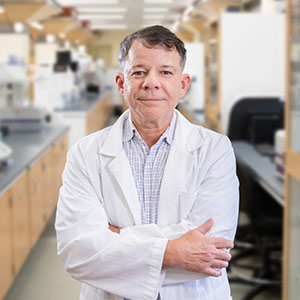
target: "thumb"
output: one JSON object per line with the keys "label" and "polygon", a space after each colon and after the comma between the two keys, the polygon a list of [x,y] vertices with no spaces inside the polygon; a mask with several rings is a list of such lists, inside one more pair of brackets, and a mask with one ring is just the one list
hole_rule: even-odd
{"label": "thumb", "polygon": [[207,220],[207,221],[197,228],[197,230],[201,232],[203,234],[207,233],[212,227],[213,225],[213,219],[211,218]]}

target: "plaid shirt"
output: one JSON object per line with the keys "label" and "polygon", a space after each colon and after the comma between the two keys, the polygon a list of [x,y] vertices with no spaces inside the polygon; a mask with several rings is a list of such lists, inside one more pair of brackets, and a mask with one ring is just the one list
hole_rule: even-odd
{"label": "plaid shirt", "polygon": [[[167,159],[174,136],[177,117],[175,111],[172,120],[168,128],[162,135],[156,144],[149,148],[140,135],[132,122],[130,113],[128,118],[124,120],[123,129],[123,146],[129,160],[136,186],[141,209],[142,224],[146,224],[157,223],[159,198],[161,184]],[[157,299],[160,300],[160,294]],[[130,300],[125,298],[122,300]]]}
{"label": "plaid shirt", "polygon": [[147,145],[139,134],[131,119],[131,115],[124,121],[123,128],[123,147],[128,157],[135,182],[141,208],[142,224],[146,224],[157,223],[158,209],[160,189],[166,163],[167,159],[173,139],[176,125],[177,116],[175,111],[172,120],[168,128],[162,135],[156,144],[149,149]]}

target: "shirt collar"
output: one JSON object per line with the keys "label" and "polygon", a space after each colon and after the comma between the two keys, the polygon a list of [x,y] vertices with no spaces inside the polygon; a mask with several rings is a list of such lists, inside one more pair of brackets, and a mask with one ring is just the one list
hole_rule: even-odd
{"label": "shirt collar", "polygon": [[[132,121],[131,117],[131,113],[129,113],[127,118],[124,120],[123,133],[123,142],[126,142],[134,138],[135,135],[140,136],[135,126]],[[170,124],[160,138],[159,141],[165,139],[170,146],[174,138],[174,135],[176,126],[177,116],[176,111],[174,111],[173,117]]]}

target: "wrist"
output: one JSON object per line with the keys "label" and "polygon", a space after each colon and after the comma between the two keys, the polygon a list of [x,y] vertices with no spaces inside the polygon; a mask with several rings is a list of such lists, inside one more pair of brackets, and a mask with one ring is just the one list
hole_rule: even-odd
{"label": "wrist", "polygon": [[163,264],[163,268],[167,268],[176,267],[176,256],[177,258],[176,249],[176,240],[169,240],[167,244],[164,256]]}

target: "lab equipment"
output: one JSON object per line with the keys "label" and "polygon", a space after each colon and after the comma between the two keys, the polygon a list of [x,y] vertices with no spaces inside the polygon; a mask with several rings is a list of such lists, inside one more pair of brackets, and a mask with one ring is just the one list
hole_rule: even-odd
{"label": "lab equipment", "polygon": [[7,127],[9,132],[38,131],[42,129],[47,117],[45,109],[38,108],[33,106],[18,106],[16,107],[6,107],[0,109],[0,120],[1,126]]}
{"label": "lab equipment", "polygon": [[9,146],[4,143],[5,142],[0,141],[0,164],[1,164],[12,154],[12,150]]}

